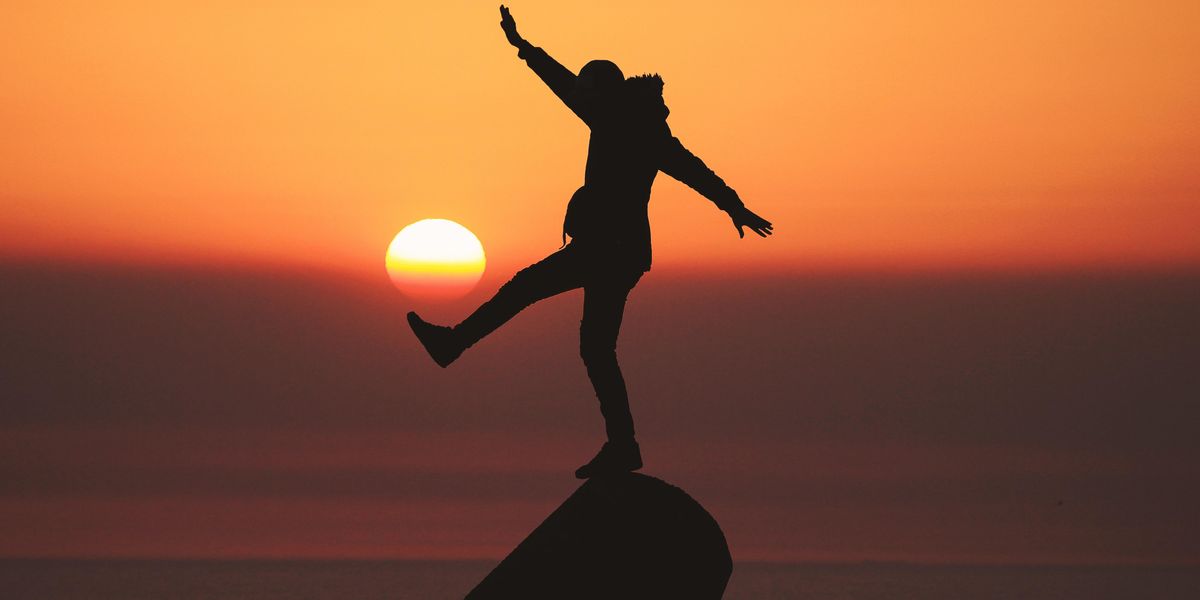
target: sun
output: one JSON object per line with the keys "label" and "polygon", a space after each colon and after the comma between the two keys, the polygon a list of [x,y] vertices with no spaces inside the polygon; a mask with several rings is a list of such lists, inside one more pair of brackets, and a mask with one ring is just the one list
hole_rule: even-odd
{"label": "sun", "polygon": [[388,248],[386,256],[386,269],[394,285],[408,296],[419,299],[452,299],[464,296],[472,290],[484,272],[486,260],[482,245],[477,237],[469,230],[456,222],[445,219],[424,219],[404,227],[394,238]]}

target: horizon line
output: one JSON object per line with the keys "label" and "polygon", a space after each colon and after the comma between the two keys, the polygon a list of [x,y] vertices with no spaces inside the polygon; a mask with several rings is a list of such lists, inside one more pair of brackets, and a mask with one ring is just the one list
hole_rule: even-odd
{"label": "horizon line", "polygon": [[[1175,561],[1160,561],[1147,559],[1127,560],[1058,560],[1052,561],[944,560],[864,558],[860,559],[840,558],[818,559],[755,558],[740,560],[735,558],[733,562],[740,565],[842,567],[851,566],[892,566],[930,568],[946,567],[967,568],[1163,568],[1200,569],[1200,558]],[[356,556],[252,555],[228,556],[202,555],[155,556],[143,555],[61,555],[0,555],[0,561],[17,562],[231,562],[258,563],[279,562],[312,563],[322,562],[363,563],[491,563],[503,560],[504,556],[489,557],[475,556],[456,558],[382,556]]]}
{"label": "horizon line", "polygon": [[[926,262],[907,264],[859,261],[762,261],[746,266],[723,261],[717,262],[666,260],[657,261],[650,272],[669,272],[670,276],[690,278],[707,276],[748,278],[810,275],[902,277],[955,276],[1118,275],[1200,275],[1200,259],[1193,261],[1157,261],[1029,263],[1020,261],[1004,262]],[[0,268],[81,270],[98,269],[117,271],[146,272],[180,270],[188,272],[266,273],[308,274],[320,277],[389,280],[381,259],[379,269],[370,269],[355,265],[262,258],[215,257],[211,259],[175,255],[153,259],[119,259],[112,257],[72,258],[46,254],[0,253]],[[487,269],[480,283],[505,277],[524,263],[509,261]],[[376,270],[378,277],[371,277],[370,273]]]}

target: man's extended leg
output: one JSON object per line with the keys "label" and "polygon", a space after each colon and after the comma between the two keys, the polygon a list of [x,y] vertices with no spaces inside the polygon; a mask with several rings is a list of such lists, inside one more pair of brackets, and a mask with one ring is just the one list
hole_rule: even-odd
{"label": "man's extended leg", "polygon": [[632,471],[642,466],[640,451],[634,439],[634,427],[625,383],[616,356],[616,346],[627,296],[640,277],[639,273],[626,277],[608,278],[596,283],[589,282],[585,287],[584,311],[580,332],[580,352],[598,399],[605,424],[608,441],[594,459],[576,471],[576,477],[585,478],[604,473]]}
{"label": "man's extended leg", "polygon": [[413,312],[408,315],[410,325],[420,341],[438,364],[444,367],[449,365],[466,349],[502,325],[523,309],[537,301],[581,286],[583,278],[574,252],[569,246],[516,273],[510,281],[503,285],[491,299],[484,303],[461,323],[453,328],[428,324]]}

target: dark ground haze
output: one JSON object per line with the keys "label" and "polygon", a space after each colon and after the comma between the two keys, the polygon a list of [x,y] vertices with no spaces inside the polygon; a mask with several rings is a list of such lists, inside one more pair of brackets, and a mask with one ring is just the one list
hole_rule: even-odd
{"label": "dark ground haze", "polygon": [[[619,347],[649,473],[684,487],[721,521],[736,559],[813,559],[1018,562],[1200,562],[1200,362],[1200,273],[987,275],[684,277],[656,268],[632,294]],[[386,280],[301,272],[12,265],[0,267],[0,335],[0,556],[132,556],[499,557],[577,486],[570,474],[601,442],[602,424],[576,349],[581,296],[576,292],[537,305],[443,371],[422,355],[403,323],[409,304]],[[428,312],[441,317],[465,315],[466,302]]]}

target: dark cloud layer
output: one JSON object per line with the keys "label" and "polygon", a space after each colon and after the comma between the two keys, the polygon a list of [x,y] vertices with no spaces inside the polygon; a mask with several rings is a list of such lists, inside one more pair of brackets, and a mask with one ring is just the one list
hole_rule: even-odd
{"label": "dark cloud layer", "polygon": [[[654,270],[632,295],[620,348],[650,471],[685,486],[713,509],[743,557],[1053,561],[1200,559],[1198,418],[1200,335],[1200,275],[1186,273],[893,276],[841,275],[681,278]],[[103,553],[113,531],[141,530],[146,542],[112,552],[221,553],[196,527],[157,541],[143,507],[179,505],[178,518],[204,522],[203,502],[224,507],[226,522],[315,502],[328,507],[366,504],[350,524],[332,507],[313,532],[361,531],[375,507],[392,536],[361,545],[365,552],[493,553],[515,541],[574,486],[567,474],[600,441],[600,421],[575,349],[581,297],[574,293],[539,304],[443,371],[423,357],[404,327],[405,300],[387,283],[320,273],[12,266],[0,270],[5,292],[0,299],[3,452],[0,491],[7,528],[22,532],[0,547],[0,553]],[[323,547],[354,553],[353,546],[280,526],[227,532],[254,552],[313,554]],[[462,519],[417,526],[437,504],[459,507]],[[68,507],[76,513],[48,544],[38,529]],[[433,311],[462,316],[467,302]],[[419,531],[422,544],[405,545],[405,531]],[[502,517],[487,507],[510,506]]]}

